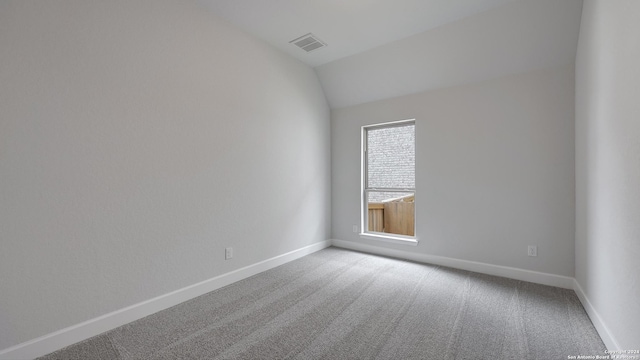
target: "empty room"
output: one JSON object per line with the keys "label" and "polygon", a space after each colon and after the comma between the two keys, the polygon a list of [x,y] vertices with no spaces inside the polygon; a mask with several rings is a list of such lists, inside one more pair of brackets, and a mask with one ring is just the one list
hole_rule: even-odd
{"label": "empty room", "polygon": [[640,20],[639,0],[0,0],[0,359],[640,359]]}

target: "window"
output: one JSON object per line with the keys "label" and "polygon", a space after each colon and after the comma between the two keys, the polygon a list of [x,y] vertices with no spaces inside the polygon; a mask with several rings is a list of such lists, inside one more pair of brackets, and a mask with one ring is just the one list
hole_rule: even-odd
{"label": "window", "polygon": [[387,239],[415,242],[415,120],[402,121],[362,127],[362,161],[363,165],[362,178],[362,234]]}

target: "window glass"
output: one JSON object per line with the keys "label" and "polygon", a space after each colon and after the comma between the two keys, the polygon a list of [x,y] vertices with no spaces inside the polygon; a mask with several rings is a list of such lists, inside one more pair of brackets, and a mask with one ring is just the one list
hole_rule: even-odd
{"label": "window glass", "polygon": [[415,188],[415,125],[409,125],[407,126],[397,126],[371,129],[367,131],[367,142],[368,146],[367,157],[367,172],[368,188]]}
{"label": "window glass", "polygon": [[363,200],[363,233],[370,233],[380,236],[394,236],[415,237],[415,124],[412,120],[407,122],[377,125],[363,128],[365,143],[363,147],[364,167]]}

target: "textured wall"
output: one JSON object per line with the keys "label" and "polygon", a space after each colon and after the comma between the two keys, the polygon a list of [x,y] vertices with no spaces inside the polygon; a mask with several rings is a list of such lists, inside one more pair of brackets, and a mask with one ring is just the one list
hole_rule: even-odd
{"label": "textured wall", "polygon": [[[329,109],[314,71],[229,26],[190,1],[0,1],[0,283],[0,350],[5,348],[224,273],[327,239],[330,225]],[[224,261],[224,246],[234,246],[233,260]]]}
{"label": "textured wall", "polygon": [[[332,238],[415,252],[513,267],[573,277],[574,263],[574,76],[572,64],[560,67],[521,74],[478,83],[390,99],[332,111]],[[360,140],[361,126],[377,123],[416,118],[416,235],[420,242],[417,247],[391,244],[362,238],[352,232],[352,226],[360,223]],[[527,245],[538,245],[538,257],[527,257]]]}
{"label": "textured wall", "polygon": [[640,81],[640,27],[638,20],[640,2],[633,0],[604,1],[585,1],[576,64],[576,278],[593,307],[609,331],[609,335],[621,349],[640,349],[640,219],[640,105],[638,88]]}

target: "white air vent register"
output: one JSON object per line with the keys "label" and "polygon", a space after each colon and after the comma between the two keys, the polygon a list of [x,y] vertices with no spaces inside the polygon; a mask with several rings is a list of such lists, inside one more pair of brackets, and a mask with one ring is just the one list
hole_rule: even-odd
{"label": "white air vent register", "polygon": [[306,34],[289,42],[299,47],[307,52],[310,52],[317,49],[327,46],[327,44],[322,41],[315,36],[311,33]]}

